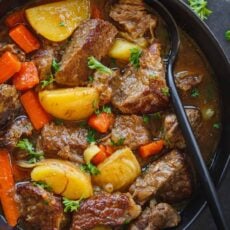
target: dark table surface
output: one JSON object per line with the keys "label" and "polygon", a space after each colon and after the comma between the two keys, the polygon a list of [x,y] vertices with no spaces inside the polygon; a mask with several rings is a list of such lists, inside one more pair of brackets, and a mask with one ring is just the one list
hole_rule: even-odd
{"label": "dark table surface", "polygon": [[[217,38],[230,62],[230,41],[226,41],[224,38],[224,34],[226,30],[230,30],[230,0],[208,0],[209,7],[213,12],[211,16],[205,21],[208,25]],[[228,166],[227,172],[218,190],[219,195],[222,206],[227,220],[228,220],[229,228],[230,230],[230,190],[230,166]],[[195,221],[191,227],[189,227],[189,230],[217,230],[207,207],[202,213]]]}

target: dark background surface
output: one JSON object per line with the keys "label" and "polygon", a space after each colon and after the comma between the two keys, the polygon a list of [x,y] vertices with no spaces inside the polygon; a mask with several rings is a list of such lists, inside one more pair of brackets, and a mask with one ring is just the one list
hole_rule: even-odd
{"label": "dark background surface", "polygon": [[[208,20],[205,21],[212,31],[218,40],[222,47],[230,63],[230,41],[226,41],[224,37],[225,30],[230,30],[230,0],[208,0],[208,4],[209,8],[214,12],[209,16]],[[220,200],[222,204],[225,215],[230,225],[230,166],[228,166],[227,172],[221,184],[218,192],[219,194]],[[217,230],[211,216],[210,212],[207,207],[202,213],[189,228],[188,230]],[[230,230],[230,226],[229,224],[229,228]]]}

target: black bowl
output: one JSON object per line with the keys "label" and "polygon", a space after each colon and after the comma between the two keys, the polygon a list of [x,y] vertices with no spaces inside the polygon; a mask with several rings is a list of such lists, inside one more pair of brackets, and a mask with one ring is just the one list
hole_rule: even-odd
{"label": "black bowl", "polygon": [[[182,1],[176,0],[160,0],[169,10],[175,18],[179,26],[191,36],[203,52],[214,72],[218,82],[220,91],[222,112],[222,121],[223,127],[219,145],[218,146],[216,153],[210,168],[211,175],[216,186],[220,183],[230,158],[229,154],[230,150],[230,106],[227,104],[230,99],[230,65],[222,50],[213,34],[208,28]],[[204,208],[206,204],[202,191],[198,190],[197,194],[196,194],[182,213],[182,223],[175,229],[185,229],[192,224],[194,220],[201,212]],[[25,0],[0,0],[0,17],[4,15],[7,11],[28,2]],[[0,220],[0,229],[10,229],[4,223],[2,217]],[[150,4],[151,6],[151,0],[149,0]]]}

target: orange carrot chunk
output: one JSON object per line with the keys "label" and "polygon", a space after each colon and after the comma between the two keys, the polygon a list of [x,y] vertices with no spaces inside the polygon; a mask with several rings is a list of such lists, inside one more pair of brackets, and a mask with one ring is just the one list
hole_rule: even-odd
{"label": "orange carrot chunk", "polygon": [[33,62],[25,62],[23,63],[22,64],[21,69],[13,78],[13,83],[15,86],[17,90],[25,90],[33,88],[33,87],[39,83],[39,79],[38,72],[37,68]]}
{"label": "orange carrot chunk", "polygon": [[94,156],[91,161],[94,165],[97,165],[103,162],[107,157],[106,150],[105,146],[101,145],[99,147],[101,151]]}
{"label": "orange carrot chunk", "polygon": [[43,126],[51,121],[52,117],[44,110],[39,101],[38,96],[34,91],[30,90],[29,90],[21,96],[21,102],[25,109],[32,123],[36,130],[38,130],[42,128]]}
{"label": "orange carrot chunk", "polygon": [[7,51],[0,57],[0,84],[1,84],[10,79],[13,75],[19,71],[20,71],[21,65],[21,63],[16,56],[11,53]]}
{"label": "orange carrot chunk", "polygon": [[113,122],[114,121],[113,116],[114,115],[107,113],[103,112],[99,114],[98,115],[94,114],[90,117],[88,121],[88,125],[93,128],[99,132],[104,133],[106,133]]}
{"label": "orange carrot chunk", "polygon": [[159,141],[155,141],[145,145],[139,147],[139,154],[140,154],[142,158],[146,158],[150,156],[154,155],[158,153],[163,149],[164,145],[164,141],[162,140],[157,140]]}
{"label": "orange carrot chunk", "polygon": [[0,195],[1,203],[3,210],[4,214],[9,225],[13,227],[17,224],[17,222],[19,215],[17,204],[15,201],[15,185],[13,177],[12,169],[11,165],[10,156],[7,150],[3,149],[0,149],[0,166],[1,170],[0,177]]}
{"label": "orange carrot chunk", "polygon": [[103,14],[101,10],[95,5],[92,5],[91,10],[91,18],[96,19],[103,19]]}
{"label": "orange carrot chunk", "polygon": [[40,48],[40,44],[37,38],[22,24],[21,24],[13,28],[9,33],[9,35],[14,42],[27,53],[29,53]]}
{"label": "orange carrot chunk", "polygon": [[19,10],[21,11],[16,11],[7,16],[6,21],[5,19],[5,24],[10,28],[12,28],[19,24],[24,23],[25,23],[25,19],[24,10]]}

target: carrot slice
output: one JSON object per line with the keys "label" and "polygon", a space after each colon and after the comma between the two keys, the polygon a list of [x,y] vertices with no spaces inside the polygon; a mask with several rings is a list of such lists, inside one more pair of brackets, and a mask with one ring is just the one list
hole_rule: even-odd
{"label": "carrot slice", "polygon": [[21,102],[25,109],[33,125],[37,130],[41,129],[44,125],[50,122],[52,118],[51,117],[48,113],[44,110],[39,101],[38,96],[34,91],[30,90],[29,90],[21,96]]}
{"label": "carrot slice", "polygon": [[91,10],[91,18],[96,19],[103,19],[103,14],[101,10],[95,5],[92,5]]}
{"label": "carrot slice", "polygon": [[113,115],[108,113],[103,112],[99,114],[98,115],[94,114],[90,117],[88,121],[88,125],[90,126],[99,132],[104,133],[106,133],[114,121]]}
{"label": "carrot slice", "polygon": [[101,145],[98,147],[102,150],[94,156],[91,161],[94,165],[97,165],[103,162],[107,157],[107,155],[105,151],[106,150],[105,146]]}
{"label": "carrot slice", "polygon": [[4,149],[0,149],[0,166],[1,170],[0,177],[0,195],[2,207],[7,221],[10,226],[14,227],[17,223],[17,222],[19,215],[17,204],[14,198],[15,192],[15,185],[13,177],[12,169],[11,165],[10,156],[7,150]]}
{"label": "carrot slice", "polygon": [[140,154],[142,158],[146,158],[150,156],[154,155],[158,153],[163,149],[164,145],[164,141],[162,140],[157,140],[159,141],[155,141],[150,143],[146,145],[140,146],[139,149],[139,154]]}
{"label": "carrot slice", "polygon": [[33,62],[25,62],[23,63],[22,64],[21,69],[13,78],[13,83],[15,86],[17,90],[25,90],[33,88],[33,87],[39,83],[39,79],[38,72],[37,68]]}
{"label": "carrot slice", "polygon": [[6,81],[12,77],[13,75],[19,71],[20,71],[21,65],[21,63],[16,56],[11,53],[7,51],[0,57],[0,84],[4,83]]}
{"label": "carrot slice", "polygon": [[9,33],[9,35],[15,43],[27,53],[29,53],[40,48],[40,44],[37,38],[22,24],[21,24],[13,28]]}
{"label": "carrot slice", "polygon": [[7,16],[6,21],[5,19],[5,24],[10,28],[12,28],[16,26],[18,24],[25,23],[25,19],[24,10],[18,10],[20,11],[16,11]]}

